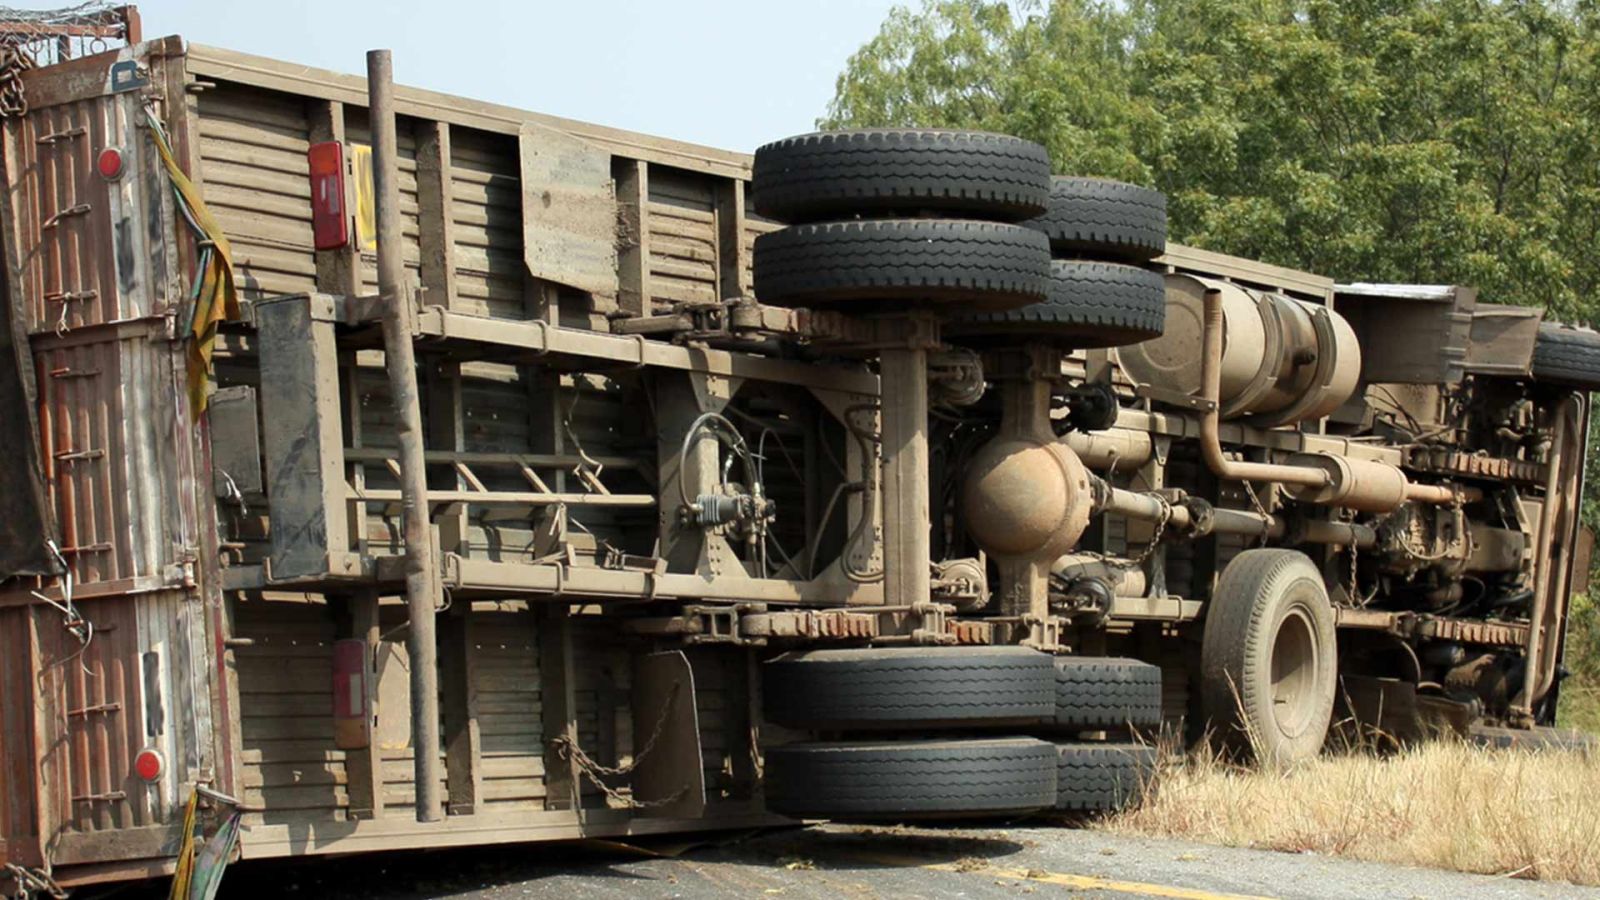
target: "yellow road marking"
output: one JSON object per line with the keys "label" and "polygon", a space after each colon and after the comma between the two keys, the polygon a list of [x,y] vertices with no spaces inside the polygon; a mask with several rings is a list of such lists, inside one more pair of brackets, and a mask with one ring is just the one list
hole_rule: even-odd
{"label": "yellow road marking", "polygon": [[861,854],[862,859],[884,865],[903,867],[916,867],[932,871],[964,873],[1026,881],[1085,890],[1096,890],[1150,897],[1172,898],[1172,900],[1275,900],[1269,897],[1224,893],[1155,884],[1123,881],[1099,877],[1050,872],[1034,869],[1003,868],[991,866],[971,867],[955,863],[928,863],[909,857],[874,854]]}

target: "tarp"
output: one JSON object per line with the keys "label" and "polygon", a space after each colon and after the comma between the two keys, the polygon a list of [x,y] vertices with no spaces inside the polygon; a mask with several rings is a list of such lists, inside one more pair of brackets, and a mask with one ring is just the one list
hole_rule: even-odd
{"label": "tarp", "polygon": [[0,434],[4,435],[0,457],[0,582],[15,575],[49,575],[58,572],[56,561],[46,542],[57,537],[40,466],[33,365],[22,311],[8,287],[15,282],[12,272],[0,270],[0,306],[5,313],[0,319]]}

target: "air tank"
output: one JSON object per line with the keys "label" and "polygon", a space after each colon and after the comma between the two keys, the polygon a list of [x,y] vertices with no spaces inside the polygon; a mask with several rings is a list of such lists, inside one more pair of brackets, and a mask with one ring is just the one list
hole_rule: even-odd
{"label": "air tank", "polygon": [[1169,274],[1166,279],[1166,328],[1162,337],[1118,349],[1123,369],[1134,382],[1163,391],[1191,395],[1200,393],[1204,294],[1211,288],[1222,293],[1224,326],[1220,399],[1223,419],[1245,418],[1252,424],[1268,428],[1322,418],[1342,406],[1355,391],[1360,373],[1360,350],[1356,335],[1343,316],[1327,308],[1290,297],[1187,274]]}

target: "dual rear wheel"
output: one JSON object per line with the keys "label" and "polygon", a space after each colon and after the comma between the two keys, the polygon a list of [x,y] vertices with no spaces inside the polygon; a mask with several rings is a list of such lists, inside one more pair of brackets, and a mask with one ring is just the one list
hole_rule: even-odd
{"label": "dual rear wheel", "polygon": [[766,753],[766,797],[771,809],[794,816],[868,821],[1013,815],[1045,809],[1092,811],[1115,810],[1137,800],[1155,773],[1155,748],[1125,739],[1120,743],[1075,739],[1080,732],[1151,730],[1160,724],[1160,670],[1133,660],[1049,656],[1021,647],[826,650],[785,654],[765,664],[763,710],[767,721],[828,739],[804,740],[769,748]]}

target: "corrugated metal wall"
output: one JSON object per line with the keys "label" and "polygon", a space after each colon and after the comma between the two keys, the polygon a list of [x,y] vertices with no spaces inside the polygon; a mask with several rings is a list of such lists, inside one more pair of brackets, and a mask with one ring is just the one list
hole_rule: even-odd
{"label": "corrugated metal wall", "polygon": [[[165,591],[83,602],[82,613],[95,626],[87,643],[64,627],[62,614],[49,606],[35,606],[5,619],[7,647],[31,643],[38,648],[37,706],[44,754],[39,761],[49,817],[67,831],[90,832],[167,823],[181,813],[180,786],[194,780],[208,761],[209,721],[203,709],[210,693],[204,666],[195,664],[205,654],[203,607],[180,591]],[[134,756],[146,746],[161,750],[169,768],[166,777],[151,787],[132,772]]]}
{"label": "corrugated metal wall", "polygon": [[[168,299],[158,288],[168,276],[166,239],[158,218],[154,228],[142,211],[161,204],[167,190],[155,155],[132,125],[144,115],[135,96],[99,97],[35,109],[25,116],[5,120],[18,171],[12,175],[10,223],[17,236],[22,295],[27,299],[27,319],[30,331],[59,331],[159,314],[166,310]],[[113,182],[101,177],[94,166],[98,153],[109,146],[124,150],[124,174]]]}
{"label": "corrugated metal wall", "polygon": [[185,534],[179,501],[186,489],[181,454],[187,451],[177,399],[182,389],[174,346],[161,338],[161,322],[121,329],[35,338],[34,348],[39,398],[42,463],[63,541],[62,550],[79,585],[139,578],[165,580],[191,537]]}

